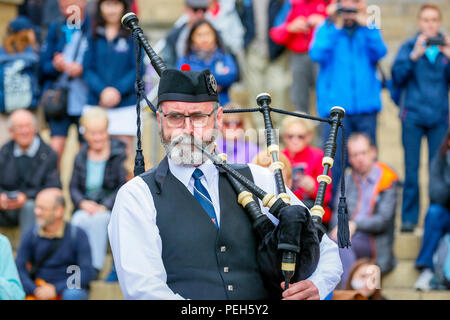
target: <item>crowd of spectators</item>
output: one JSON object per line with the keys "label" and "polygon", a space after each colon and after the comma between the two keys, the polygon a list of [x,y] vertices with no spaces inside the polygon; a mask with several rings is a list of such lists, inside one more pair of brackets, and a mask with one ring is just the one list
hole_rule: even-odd
{"label": "crowd of spectators", "polygon": [[[337,223],[340,180],[345,180],[351,247],[339,249],[344,271],[340,285],[330,299],[383,299],[380,289],[368,288],[364,277],[377,268],[381,277],[395,269],[396,259],[393,252],[397,203],[401,201],[401,232],[414,232],[419,220],[419,190],[418,177],[422,137],[426,136],[428,144],[430,208],[426,212],[423,243],[415,265],[421,274],[414,288],[424,290],[450,284],[450,270],[441,270],[442,278],[437,286],[435,255],[450,231],[450,148],[449,127],[450,39],[442,28],[442,13],[437,5],[423,4],[418,13],[418,32],[400,46],[393,63],[390,84],[382,83],[377,71],[381,60],[388,52],[381,30],[369,20],[366,0],[184,0],[185,10],[164,39],[160,55],[169,67],[201,71],[208,67],[216,78],[221,106],[228,109],[238,108],[231,94],[233,86],[243,84],[249,96],[247,106],[256,107],[255,97],[262,92],[270,92],[275,107],[329,118],[331,108],[337,105],[345,108],[345,136],[338,135],[337,153],[331,174],[333,181],[324,198],[324,223],[331,239],[337,241]],[[88,299],[90,281],[96,280],[104,267],[108,244],[107,227],[117,191],[132,175],[127,163],[132,159],[136,127],[136,54],[132,36],[121,24],[121,17],[130,10],[138,13],[137,2],[129,0],[50,0],[46,1],[26,1],[19,7],[19,16],[9,23],[0,53],[0,227],[20,227],[21,239],[14,265],[9,240],[0,234],[0,299]],[[273,114],[274,126],[280,130],[281,158],[286,183],[308,208],[313,207],[318,189],[317,176],[322,174],[323,149],[329,133],[329,125],[314,126],[310,120]],[[217,149],[228,155],[228,162],[258,164],[269,168],[270,160],[256,130],[264,128],[261,114],[225,114]],[[386,163],[378,161],[377,122],[382,106],[381,92],[388,87],[392,99],[399,108],[404,154],[404,180]],[[60,177],[61,159],[65,149],[69,128],[76,124],[79,142],[68,191],[71,199],[65,199]],[[62,115],[51,117],[42,98],[49,90],[58,90],[65,101]],[[69,287],[67,268],[79,266],[81,276],[72,291]],[[346,158],[340,157],[343,137],[348,144]],[[50,140],[46,142],[40,135],[42,128],[49,128]],[[66,200],[71,200],[74,210],[65,218]]]}

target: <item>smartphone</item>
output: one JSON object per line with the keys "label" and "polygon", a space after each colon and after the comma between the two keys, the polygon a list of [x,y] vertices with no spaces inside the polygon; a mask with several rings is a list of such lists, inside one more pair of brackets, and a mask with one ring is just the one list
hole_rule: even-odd
{"label": "smartphone", "polygon": [[19,192],[17,191],[7,191],[6,194],[8,199],[12,200],[16,200],[18,197]]}
{"label": "smartphone", "polygon": [[426,44],[427,46],[431,46],[435,45],[439,46],[443,46],[445,45],[445,41],[444,37],[440,34],[439,35],[435,37],[431,37],[427,39]]}
{"label": "smartphone", "polygon": [[297,166],[299,167],[294,167],[292,171],[293,183],[294,190],[298,188],[301,181],[305,173],[305,167],[303,166]]}

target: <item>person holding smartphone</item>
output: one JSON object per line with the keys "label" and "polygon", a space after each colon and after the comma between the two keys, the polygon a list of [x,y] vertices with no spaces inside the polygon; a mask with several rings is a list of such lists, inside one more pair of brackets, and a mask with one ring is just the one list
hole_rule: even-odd
{"label": "person holding smartphone", "polygon": [[426,136],[428,145],[428,163],[430,164],[446,134],[449,118],[449,97],[448,93],[450,81],[450,37],[441,33],[442,16],[439,7],[434,4],[424,4],[420,9],[418,15],[418,33],[403,44],[399,50],[392,67],[392,78],[394,86],[400,90],[399,109],[399,115],[402,126],[402,142],[404,150],[404,164],[405,176],[402,209],[402,232],[412,232],[417,224],[419,216],[419,196],[418,173],[419,169],[422,137]]}
{"label": "person holding smartphone", "polygon": [[38,192],[47,187],[60,187],[61,185],[57,163],[58,158],[56,153],[41,139],[37,133],[37,121],[34,115],[28,110],[22,109],[13,112],[9,118],[9,131],[11,140],[4,145],[0,150],[0,226],[5,227],[11,227],[20,226],[20,231],[23,233],[33,225],[35,221],[34,212],[34,200]]}

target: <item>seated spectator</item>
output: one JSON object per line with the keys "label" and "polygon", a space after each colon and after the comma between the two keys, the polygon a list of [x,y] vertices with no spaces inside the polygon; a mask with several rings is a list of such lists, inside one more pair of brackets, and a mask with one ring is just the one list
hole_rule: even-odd
{"label": "seated spectator", "polygon": [[203,20],[199,20],[191,28],[187,41],[185,55],[177,60],[176,67],[178,69],[185,64],[189,65],[191,70],[196,71],[201,71],[208,68],[214,76],[216,78],[220,104],[224,106],[228,104],[230,100],[228,92],[231,85],[238,80],[238,67],[236,62],[232,55],[226,52],[223,46],[219,35],[210,22]]}
{"label": "seated spectator", "polygon": [[[94,26],[92,32],[89,36],[89,43],[83,66],[84,70],[83,77],[89,88],[88,103],[84,110],[97,106],[104,108],[108,112],[109,124],[108,133],[126,143],[127,155],[131,157],[133,142],[137,130],[136,121],[136,94],[135,90],[136,70],[136,59],[133,39],[130,33],[121,23],[122,16],[129,11],[129,5],[127,0],[100,0],[97,4],[97,13],[93,20]],[[144,69],[142,66],[142,74]]]}
{"label": "seated spectator", "polygon": [[[396,173],[385,164],[377,161],[377,151],[369,136],[363,133],[354,133],[348,139],[348,152],[349,160],[352,170],[345,175],[346,195],[349,217],[349,228],[352,247],[339,249],[344,271],[341,284],[346,284],[350,269],[358,258],[370,258],[375,259],[380,268],[383,275],[392,270],[397,263],[393,253],[395,212],[397,201],[398,178]],[[331,240],[337,241],[337,220],[338,216],[337,207],[337,200],[330,224],[333,229],[330,233]]]}
{"label": "seated spectator", "polygon": [[108,131],[108,118],[106,112],[98,107],[91,108],[81,117],[80,122],[86,142],[76,157],[70,185],[70,195],[76,210],[71,221],[72,225],[77,226],[84,230],[88,237],[91,248],[92,264],[98,273],[103,269],[108,242],[107,235],[107,227],[117,191],[126,181],[127,173],[123,163],[126,159],[125,144],[119,140],[110,138]]}
{"label": "seated spectator", "polygon": [[61,183],[57,166],[57,155],[37,134],[37,120],[29,110],[17,110],[10,115],[9,122],[9,132],[11,137],[11,141],[4,145],[0,151],[0,226],[11,227],[19,225],[22,234],[33,226],[35,219],[33,211],[34,209],[34,200],[37,194],[43,189],[53,187],[61,187]]}
{"label": "seated spectator", "polygon": [[[259,147],[248,139],[252,138],[246,135],[249,131],[253,129],[251,122],[251,117],[244,113],[223,114],[223,120],[222,137],[217,140],[218,151],[227,154],[227,162],[232,163],[248,163],[255,157],[259,150]],[[238,106],[230,106],[225,109],[238,109]],[[253,130],[255,137],[256,139],[256,130]]]}
{"label": "seated spectator", "polygon": [[[317,104],[317,114],[322,117],[329,117],[331,108],[335,106],[343,106],[346,112],[343,122],[347,139],[354,132],[363,132],[370,136],[375,146],[376,142],[377,114],[382,109],[381,96],[381,82],[377,77],[376,65],[387,54],[387,48],[383,40],[380,30],[373,25],[368,25],[367,5],[365,0],[340,0],[327,6],[328,17],[322,25],[316,28],[309,52],[311,60],[319,63],[319,71],[316,88]],[[332,170],[333,178],[338,182],[343,174],[341,167],[341,134],[337,136],[338,143],[335,161]],[[329,125],[325,124],[322,127],[322,136],[325,140],[329,135]],[[339,184],[334,183],[332,196],[334,200]],[[355,10],[356,14],[339,11],[339,7],[349,10]]]}
{"label": "seated spectator", "polygon": [[186,44],[191,28],[196,22],[205,18],[205,14],[211,4],[211,0],[185,0],[185,10],[184,14],[168,33],[165,39],[163,48],[161,53],[161,57],[169,68],[176,67],[177,59],[183,57],[186,53]]}
{"label": "seated spectator", "polygon": [[[312,140],[314,135],[314,128],[310,120],[294,117],[286,117],[283,122],[282,127],[281,138],[286,148],[281,151],[289,160],[292,167],[292,189],[295,195],[309,208],[313,207],[318,190],[319,184],[317,177],[323,174],[323,168],[322,163],[324,152],[317,148],[310,146]],[[329,222],[331,215],[331,210],[328,205],[331,199],[331,184],[327,189],[324,199],[324,205],[325,213],[323,217],[323,223],[326,224]]]}
{"label": "seated spectator", "polygon": [[61,190],[56,188],[42,190],[36,198],[36,204],[35,211],[37,224],[30,230],[23,237],[17,253],[16,263],[28,300],[86,300],[88,296],[88,290],[89,282],[95,279],[95,272],[91,262],[91,252],[87,236],[83,230],[64,221],[65,201]]}
{"label": "seated spectator", "polygon": [[434,267],[433,258],[441,239],[445,234],[450,232],[450,131],[448,131],[440,150],[437,153],[432,162],[430,167],[429,188],[430,205],[425,218],[424,233],[422,242],[422,246],[415,264],[415,266],[421,273],[414,286],[417,289],[426,291],[430,289],[430,281],[433,276]]}
{"label": "seated spectator", "polygon": [[[289,160],[284,154],[280,153],[279,156],[279,161],[283,163],[284,167],[282,170],[283,179],[287,187],[291,189],[292,187],[292,168]],[[272,163],[272,159],[271,155],[268,154],[267,149],[262,151],[261,151],[253,158],[252,163],[256,164],[263,167],[269,168]]]}
{"label": "seated spectator", "polygon": [[[428,163],[431,163],[447,130],[449,122],[449,113],[450,55],[450,37],[441,33],[442,15],[439,7],[434,4],[426,3],[419,9],[418,22],[419,31],[415,36],[407,40],[400,48],[392,68],[392,78],[394,86],[399,90],[399,104],[400,110],[399,114],[402,126],[402,143],[404,150],[404,170],[405,176],[402,206],[402,232],[413,232],[419,218],[420,198],[418,182],[422,139],[425,135],[428,145]],[[440,38],[441,45],[427,43],[431,38]],[[431,169],[429,165],[429,175]]]}
{"label": "seated spectator", "polygon": [[375,263],[371,260],[366,258],[362,258],[357,260],[352,266],[346,286],[345,290],[348,291],[352,290],[356,292],[364,298],[362,299],[356,299],[359,300],[386,300],[386,298],[382,296],[381,289],[381,280],[380,267]]}
{"label": "seated spectator", "polygon": [[[90,27],[90,20],[85,11],[86,0],[58,0],[60,10],[64,17],[64,19],[54,21],[49,27],[46,38],[41,48],[41,61],[40,65],[43,84],[43,92],[50,88],[55,84],[68,88],[68,99],[66,116],[60,119],[59,118],[47,119],[50,128],[51,140],[50,144],[60,158],[63,153],[69,129],[72,124],[79,126],[78,122],[82,112],[83,107],[87,104],[88,88],[83,78],[83,62],[85,53],[88,45],[87,38]],[[80,14],[79,19],[74,19],[73,15],[75,6]],[[74,25],[80,21],[80,26]],[[81,141],[81,134],[79,138]]]}
{"label": "seated spectator", "polygon": [[39,57],[37,53],[38,46],[31,22],[26,17],[20,16],[9,23],[3,44],[0,48],[0,72],[1,76],[0,87],[0,146],[7,142],[8,136],[7,122],[9,114],[18,109],[27,109],[35,111],[38,103],[39,90],[37,68],[38,70]]}
{"label": "seated spectator", "polygon": [[17,269],[14,259],[12,250],[11,245],[7,237],[0,234],[0,296],[0,300],[23,300],[25,297],[25,293],[22,286]]}
{"label": "seated spectator", "polygon": [[329,1],[323,0],[289,0],[291,7],[287,15],[286,19],[281,25],[271,28],[270,32],[270,36],[275,43],[286,46],[291,52],[290,59],[291,70],[293,76],[291,92],[291,100],[296,110],[309,114],[310,98],[310,89],[314,89],[317,76],[318,67],[316,63],[312,62],[308,53],[309,46],[312,39],[315,28],[325,20],[326,16],[326,8]]}

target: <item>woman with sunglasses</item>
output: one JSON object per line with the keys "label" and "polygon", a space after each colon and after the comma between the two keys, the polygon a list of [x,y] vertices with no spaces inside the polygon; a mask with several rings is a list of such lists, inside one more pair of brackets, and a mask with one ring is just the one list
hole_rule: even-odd
{"label": "woman with sunglasses", "polygon": [[[301,118],[291,117],[286,117],[282,124],[282,131],[281,135],[285,148],[281,151],[290,161],[292,168],[292,189],[297,197],[301,200],[310,208],[314,205],[314,202],[317,195],[319,184],[316,178],[323,173],[322,161],[324,154],[323,150],[310,146],[314,135],[314,128],[310,121]],[[328,205],[331,200],[331,186],[326,190],[324,206],[325,212],[323,219],[324,224],[329,222],[331,215],[331,211]]]}
{"label": "woman with sunglasses", "polygon": [[[218,151],[227,154],[227,162],[232,163],[250,163],[254,157],[258,154],[259,150],[258,145],[248,140],[252,137],[257,138],[256,130],[253,129],[251,118],[248,114],[240,113],[233,113],[231,114],[224,114],[223,119],[222,139],[217,140]],[[226,109],[238,109],[241,107],[235,106],[230,106],[224,108]]]}

